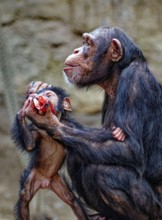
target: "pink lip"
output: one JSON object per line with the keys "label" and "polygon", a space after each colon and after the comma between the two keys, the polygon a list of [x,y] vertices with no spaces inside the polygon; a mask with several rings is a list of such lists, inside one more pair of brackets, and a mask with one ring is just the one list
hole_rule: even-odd
{"label": "pink lip", "polygon": [[70,77],[71,76],[72,76],[73,69],[74,71],[76,67],[76,69],[80,66],[75,66],[70,64],[70,66],[68,63],[68,66],[66,62],[66,65],[63,69],[63,70],[66,75]]}
{"label": "pink lip", "polygon": [[40,103],[35,97],[33,100],[35,108],[39,110],[43,110],[46,104],[46,102],[44,103]]}
{"label": "pink lip", "polygon": [[64,67],[63,69],[65,72],[71,70],[75,68],[76,67],[69,66]]}
{"label": "pink lip", "polygon": [[64,63],[64,65],[70,66],[73,65],[71,61],[67,58]]}
{"label": "pink lip", "polygon": [[70,62],[66,61],[65,64],[66,67],[72,67],[70,68],[74,67],[78,67],[80,65],[76,65]]}

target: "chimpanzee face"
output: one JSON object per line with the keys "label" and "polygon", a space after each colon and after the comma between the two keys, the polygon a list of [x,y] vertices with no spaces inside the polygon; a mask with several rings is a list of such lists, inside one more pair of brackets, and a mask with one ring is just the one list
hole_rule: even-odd
{"label": "chimpanzee face", "polygon": [[53,91],[47,90],[45,90],[38,94],[35,94],[34,98],[33,96],[33,101],[35,108],[40,112],[38,113],[42,113],[42,114],[46,112],[46,105],[48,104],[50,107],[51,111],[55,114],[56,114],[56,112],[58,104],[58,97]]}
{"label": "chimpanzee face", "polygon": [[63,70],[69,81],[70,82],[77,85],[81,87],[88,86],[95,84],[98,84],[105,79],[109,75],[109,71],[112,67],[112,63],[117,62],[121,59],[122,55],[122,50],[121,45],[118,39],[112,39],[109,29],[97,29],[90,33],[83,33],[83,43],[82,47],[75,49],[72,55],[68,56],[65,62],[66,67]]}
{"label": "chimpanzee face", "polygon": [[81,83],[83,79],[84,80],[88,80],[89,76],[92,71],[93,65],[93,59],[92,59],[96,52],[96,46],[92,35],[85,33],[87,34],[83,34],[83,46],[74,50],[73,54],[72,54],[69,56],[67,58],[65,62],[66,67],[63,70],[67,77],[69,81],[70,82],[76,84]]}
{"label": "chimpanzee face", "polygon": [[65,98],[61,101],[57,94],[53,91],[52,90],[44,89],[44,90],[33,96],[33,102],[35,109],[40,113],[38,114],[42,114],[46,113],[46,109],[47,105],[49,105],[52,113],[56,115],[58,113],[59,109],[59,105],[61,105],[61,109],[67,111],[71,111],[71,106],[70,101],[68,97],[63,97]]}

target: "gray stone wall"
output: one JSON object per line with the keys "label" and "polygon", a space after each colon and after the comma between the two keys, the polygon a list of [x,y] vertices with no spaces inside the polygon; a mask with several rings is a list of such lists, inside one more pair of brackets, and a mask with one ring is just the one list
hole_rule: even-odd
{"label": "gray stone wall", "polygon": [[[79,90],[67,86],[64,82],[62,74],[62,69],[64,61],[67,55],[71,53],[73,49],[81,45],[82,41],[81,37],[83,32],[88,32],[101,25],[118,26],[124,29],[129,35],[141,48],[148,60],[149,66],[162,84],[162,0],[0,0],[0,141],[0,168],[1,166],[0,177],[1,181],[0,188],[0,196],[1,200],[0,211],[0,219],[9,220],[13,220],[13,207],[17,200],[18,192],[18,180],[23,167],[18,158],[17,152],[10,138],[10,122],[9,117],[14,115],[17,107],[14,102],[18,100],[18,106],[20,106],[23,99],[23,95],[29,82],[35,80],[40,80],[62,86],[70,93],[72,102],[72,107],[79,121],[90,126],[100,125],[100,116],[101,104],[103,95],[101,90],[97,88],[89,91]],[[76,219],[70,208],[66,205],[52,193],[46,190],[41,200],[38,194],[38,202],[33,201],[31,205],[34,215],[38,215],[36,219],[63,220],[71,220]],[[6,93],[9,89],[10,94]]]}
{"label": "gray stone wall", "polygon": [[[22,94],[30,81],[35,80],[41,80],[68,88],[63,82],[62,71],[64,60],[68,54],[72,52],[74,48],[80,46],[82,42],[81,36],[83,32],[89,31],[101,25],[116,26],[123,28],[136,43],[140,46],[148,60],[151,68],[155,73],[158,79],[162,82],[162,72],[161,68],[162,58],[162,26],[161,22],[162,18],[162,1],[146,0],[70,0],[0,0],[0,19],[2,36],[7,50],[7,60],[11,70],[11,79],[17,94]],[[100,92],[96,91],[87,93],[91,101],[91,109],[88,108],[89,104],[85,101],[85,95],[83,91],[77,91],[69,87],[68,89],[71,94],[74,105],[74,109],[81,111],[95,112],[100,110],[101,104],[96,105],[96,97],[98,97],[97,103],[102,100]],[[0,93],[3,94],[4,90],[4,80],[0,81]]]}

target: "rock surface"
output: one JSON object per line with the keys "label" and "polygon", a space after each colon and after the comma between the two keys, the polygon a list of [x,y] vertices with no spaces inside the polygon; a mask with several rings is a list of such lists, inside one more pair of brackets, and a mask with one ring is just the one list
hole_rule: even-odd
{"label": "rock surface", "polygon": [[[111,1],[99,0],[100,1],[92,0],[61,0],[30,0],[26,1],[20,0],[6,0],[0,2],[0,19],[2,34],[7,51],[7,60],[12,70],[14,87],[17,94],[22,94],[28,83],[33,80],[43,80],[49,83],[59,84],[63,87],[68,87],[63,83],[62,70],[63,64],[66,56],[72,52],[74,48],[79,46],[82,42],[81,36],[83,32],[89,31],[101,25],[118,26],[124,29],[142,49],[150,64],[151,69],[155,72],[158,79],[162,82],[161,71],[160,67],[162,54],[161,27],[162,29],[161,18],[162,4],[158,1],[150,1],[142,0],[130,1],[126,0],[122,1],[118,0]],[[96,96],[103,97],[97,92],[93,90],[93,95],[89,98],[96,103]],[[3,79],[0,84],[0,93],[3,94],[4,86]],[[72,95],[76,90],[72,89],[68,89]],[[83,97],[85,105],[85,109],[87,109],[87,102]],[[99,102],[98,106],[101,106],[102,97]],[[82,100],[80,105],[83,105]],[[90,106],[91,110],[94,107]],[[96,113],[96,107],[94,111]],[[2,55],[1,53],[0,60]]]}
{"label": "rock surface", "polygon": [[[10,123],[17,109],[21,104],[24,98],[25,91],[29,82],[40,80],[63,87],[71,94],[72,106],[78,120],[93,127],[100,125],[100,114],[103,96],[103,92],[99,88],[90,89],[89,91],[79,90],[64,83],[62,73],[62,69],[65,59],[74,49],[82,44],[81,36],[83,32],[88,32],[97,27],[102,25],[113,26],[118,26],[124,29],[128,34],[140,47],[148,60],[151,69],[155,74],[158,79],[162,84],[162,22],[162,5],[160,0],[155,1],[139,0],[130,1],[128,0],[111,0],[109,1],[103,0],[22,0],[1,0],[0,3],[0,90],[0,101],[1,107],[0,116],[1,120],[0,127],[0,137],[1,141],[0,148],[0,165],[1,169],[0,178],[1,179],[0,190],[1,205],[0,210],[0,219],[7,220],[13,219],[12,210],[14,204],[17,198],[18,184],[18,177],[22,167],[18,159],[18,156],[9,136]],[[75,219],[71,211],[58,199],[48,192],[42,197],[44,198],[42,219],[55,220],[70,220]]]}

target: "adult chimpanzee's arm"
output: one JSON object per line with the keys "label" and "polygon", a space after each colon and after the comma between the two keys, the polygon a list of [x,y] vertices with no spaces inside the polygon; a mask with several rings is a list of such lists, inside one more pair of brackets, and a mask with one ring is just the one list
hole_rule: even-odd
{"label": "adult chimpanzee's arm", "polygon": [[[143,162],[143,148],[141,139],[141,135],[143,127],[144,116],[142,108],[144,108],[145,103],[141,104],[140,102],[143,97],[142,93],[139,97],[139,93],[142,92],[139,85],[139,75],[138,77],[135,70],[138,66],[133,67],[131,64],[131,68],[126,69],[126,70],[120,78],[116,100],[114,106],[114,124],[122,128],[125,133],[126,133],[127,137],[124,142],[120,142],[116,141],[112,138],[111,131],[103,128],[99,129],[83,128],[72,128],[62,124],[48,111],[45,116],[41,116],[36,114],[36,112],[32,111],[32,103],[30,103],[27,112],[28,117],[39,127],[45,129],[53,138],[61,141],[69,150],[74,152],[80,155],[85,161],[93,163],[108,164],[114,164],[126,166],[131,166],[138,170],[142,168]],[[132,77],[137,77],[137,79],[132,79]],[[139,115],[141,115],[139,122]],[[125,76],[127,78],[125,81]]]}
{"label": "adult chimpanzee's arm", "polygon": [[[30,116],[28,116],[36,125],[38,127],[47,131],[47,133],[55,139],[60,141],[70,151],[79,155],[86,163],[107,164],[114,164],[132,167],[137,170],[141,170],[142,162],[142,158],[143,154],[141,152],[141,148],[137,140],[133,137],[127,137],[124,142],[120,142],[116,141],[112,138],[111,131],[106,130],[102,128],[103,129],[93,129],[89,128],[84,129],[72,128],[62,124],[60,122],[56,123],[54,118],[48,118],[47,116],[46,120],[43,116],[36,115],[32,116],[30,111]],[[49,121],[46,121],[47,118]]]}
{"label": "adult chimpanzee's arm", "polygon": [[34,117],[34,122],[37,126],[46,130],[49,135],[58,140],[62,142],[64,145],[70,152],[78,154],[86,163],[103,164],[120,165],[127,166],[131,167],[140,172],[142,164],[143,159],[143,155],[141,152],[141,147],[138,142],[134,137],[128,137],[124,142],[120,142],[116,141],[112,138],[111,132],[104,129],[93,129],[89,128],[83,129],[72,128],[67,126],[60,123],[56,126],[48,127],[42,124],[39,124],[35,121],[36,117]]}
{"label": "adult chimpanzee's arm", "polygon": [[143,150],[136,139],[132,136],[127,138],[124,142],[119,142],[113,139],[110,131],[103,129],[92,129],[90,128],[85,130],[81,130],[76,128],[70,128],[64,125],[60,124],[56,128],[46,129],[47,133],[55,139],[59,139],[62,143],[63,142],[66,148],[70,151],[79,155],[84,161],[88,163],[107,164],[121,165],[126,166],[130,166],[135,169],[140,170],[142,165],[143,157]]}

